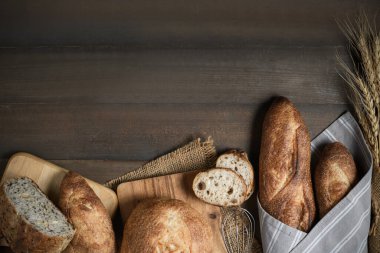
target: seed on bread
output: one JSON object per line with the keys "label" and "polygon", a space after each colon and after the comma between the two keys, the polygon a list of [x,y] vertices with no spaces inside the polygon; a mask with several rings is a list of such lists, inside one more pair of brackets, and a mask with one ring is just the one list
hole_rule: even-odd
{"label": "seed on bread", "polygon": [[68,244],[74,235],[75,230],[58,208],[52,203],[32,180],[26,177],[12,178],[3,183],[0,188],[0,229],[10,246],[14,252],[61,252]]}
{"label": "seed on bread", "polygon": [[193,190],[196,196],[202,200],[206,202],[214,205],[223,206],[236,206],[241,204],[245,200],[246,196],[247,189],[244,180],[240,175],[233,171],[229,169],[223,168],[215,168],[209,170],[205,172],[201,172],[197,174],[193,182]]}
{"label": "seed on bread", "polygon": [[216,162],[216,167],[226,168],[234,171],[238,174],[243,177],[244,180],[247,187],[247,194],[246,199],[250,197],[254,190],[254,172],[253,167],[248,158],[247,154],[243,151],[231,150],[219,156]]}

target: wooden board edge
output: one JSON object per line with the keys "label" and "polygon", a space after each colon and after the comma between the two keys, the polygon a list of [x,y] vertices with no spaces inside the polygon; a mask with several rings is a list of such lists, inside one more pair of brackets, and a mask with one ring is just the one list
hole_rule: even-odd
{"label": "wooden board edge", "polygon": [[[222,224],[222,212],[220,206],[212,205],[205,202],[206,204],[213,207],[217,213],[217,219],[213,221],[211,221],[204,216],[208,222],[212,222],[210,224],[211,227],[215,226],[214,222],[217,221],[218,225],[218,229],[213,229],[213,235],[218,237],[212,239],[220,242],[217,245],[224,251],[215,251],[219,253],[223,252],[227,253],[228,252],[225,245],[221,228]],[[128,184],[133,183],[137,183],[140,181],[148,180],[152,180],[156,178],[176,176],[181,176],[183,181],[187,177],[193,178],[202,170],[196,170],[194,171],[182,172],[159,176],[135,180],[130,181],[119,184],[117,188],[116,187],[117,197],[122,196],[121,191],[123,191],[126,189],[122,189]],[[121,213],[121,218],[124,225],[123,232],[125,228],[125,224],[128,220],[128,216],[129,216],[133,209],[129,211],[129,215],[124,216],[122,212],[126,209],[122,210],[122,206],[126,207],[125,202],[121,201],[122,199],[118,198],[119,200],[119,208]],[[199,212],[197,209],[190,204],[190,206]],[[182,201],[186,202],[185,200],[179,199]],[[201,202],[203,200],[197,199]],[[193,197],[196,198],[195,194]]]}
{"label": "wooden board edge", "polygon": [[[62,170],[66,172],[66,174],[69,170],[52,163],[41,158],[26,152],[18,152],[14,154],[9,158],[9,159],[3,174],[3,176],[0,182],[2,183],[3,179],[4,179],[4,175],[6,175],[8,170],[9,170],[9,166],[13,161],[14,160],[22,157],[26,157],[33,160],[46,164],[50,167],[57,170],[58,171]],[[114,217],[115,214],[118,207],[119,202],[116,194],[113,190],[102,185],[96,182],[89,179],[85,178],[87,182],[88,182],[90,186],[95,185],[101,188],[109,193],[112,198],[114,203],[115,203],[114,207],[110,210],[110,217]]]}

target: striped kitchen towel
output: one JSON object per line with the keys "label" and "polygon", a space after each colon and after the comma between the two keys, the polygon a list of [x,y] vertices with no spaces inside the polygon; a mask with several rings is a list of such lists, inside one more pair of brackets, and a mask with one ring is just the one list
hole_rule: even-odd
{"label": "striped kitchen towel", "polygon": [[259,216],[262,241],[264,253],[284,253],[288,252],[297,253],[321,253],[334,252],[355,253],[368,252],[367,245],[367,238],[370,225],[371,209],[371,187],[372,165],[372,157],[359,127],[357,123],[351,114],[347,112],[339,118],[312,141],[311,145],[312,153],[312,164],[314,165],[318,159],[319,154],[324,145],[330,142],[338,141],[344,144],[350,151],[354,158],[356,165],[360,172],[361,178],[354,188],[350,191],[346,197],[342,200],[314,226],[310,232],[306,233],[290,227],[286,225],[274,218],[263,209],[259,202]]}

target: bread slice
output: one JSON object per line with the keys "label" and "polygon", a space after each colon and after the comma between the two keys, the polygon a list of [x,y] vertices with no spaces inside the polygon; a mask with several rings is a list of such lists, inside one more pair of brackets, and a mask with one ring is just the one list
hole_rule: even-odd
{"label": "bread slice", "polygon": [[243,151],[231,150],[219,156],[216,162],[216,167],[227,168],[232,170],[242,176],[244,180],[247,187],[247,194],[246,199],[248,199],[252,194],[254,190],[254,172],[253,167],[248,158],[247,154]]}
{"label": "bread slice", "polygon": [[247,188],[243,178],[238,174],[230,169],[222,168],[214,168],[205,172],[201,172],[197,174],[193,182],[193,186],[192,187],[194,192],[197,197],[206,202],[214,205],[223,206],[237,206],[243,203],[246,198]]}
{"label": "bread slice", "polygon": [[75,228],[76,232],[74,237],[63,253],[85,253],[89,252],[94,253],[114,253],[116,250],[115,237],[110,216],[101,201],[83,177],[77,173],[71,171],[67,173],[62,182],[60,188],[60,194],[59,205],[62,211],[68,218]]}
{"label": "bread slice", "polygon": [[37,252],[47,252],[51,253],[60,252],[64,250],[74,236],[75,230],[56,206],[50,201],[33,181],[25,176],[18,178],[13,178],[6,181],[0,186],[0,229],[7,241],[9,245],[14,252],[26,252],[30,253]]}

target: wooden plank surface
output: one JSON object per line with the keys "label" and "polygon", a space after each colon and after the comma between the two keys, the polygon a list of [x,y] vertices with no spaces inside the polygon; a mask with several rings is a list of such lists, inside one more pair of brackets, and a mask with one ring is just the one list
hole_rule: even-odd
{"label": "wooden plank surface", "polygon": [[118,186],[117,190],[117,194],[119,202],[119,206],[123,222],[127,220],[133,209],[140,202],[146,199],[153,198],[169,198],[182,200],[198,211],[211,228],[213,237],[208,246],[209,246],[213,253],[227,253],[226,249],[225,249],[221,232],[221,217],[220,208],[216,206],[208,204],[202,201],[195,196],[192,189],[192,182],[197,172],[192,172],[188,173],[181,173],[153,178],[124,183]]}
{"label": "wooden plank surface", "polygon": [[[27,177],[33,180],[39,187],[54,203],[58,204],[60,187],[62,180],[66,174],[67,170],[47,161],[27,153],[15,153],[9,160],[1,179],[1,183],[10,178],[19,177]],[[102,202],[111,217],[115,215],[118,205],[117,197],[114,191],[96,182],[87,179],[88,183]]]}
{"label": "wooden plank surface", "polygon": [[272,96],[279,95],[288,96],[294,103],[333,104],[346,104],[343,81],[337,74],[336,53],[347,59],[344,47],[323,46],[319,47],[292,47],[257,47],[249,49],[145,49],[123,48],[50,48],[28,49],[0,49],[0,103],[33,103],[37,104],[52,103],[149,103],[160,104],[164,103],[189,104],[253,104],[262,103]]}
{"label": "wooden plank surface", "polygon": [[[262,104],[242,105],[213,105],[195,104],[191,105],[175,104],[87,104],[83,105],[73,104],[14,104],[0,105],[0,119],[6,120],[0,126],[0,142],[5,144],[0,146],[0,155],[3,159],[18,151],[23,151],[35,154],[46,159],[89,159],[130,160],[148,160],[163,154],[199,136],[213,136],[219,151],[229,148],[241,148],[253,154],[258,154],[262,119],[270,103],[266,102]],[[301,104],[298,106],[308,125],[312,136],[316,135],[347,109],[347,105],[329,105]]]}
{"label": "wooden plank surface", "polygon": [[[145,161],[125,161],[103,160],[47,160],[50,162],[66,169],[78,172],[83,176],[98,183],[103,184],[108,180],[119,176],[123,173],[126,173],[133,170],[147,162]],[[2,177],[8,161],[7,159],[2,159],[0,162],[0,177]]]}
{"label": "wooden plank surface", "polygon": [[0,46],[60,45],[103,44],[109,45],[122,44],[143,46],[178,47],[246,47],[252,45],[280,44],[301,46],[308,45],[339,45],[343,37],[339,32],[335,24],[335,18],[341,18],[356,12],[360,8],[366,9],[370,13],[376,13],[379,9],[379,0],[347,0],[343,1],[321,0],[292,0],[288,1],[278,0],[261,1],[257,0],[237,0],[233,1],[223,0],[198,0],[188,1],[184,0],[146,1],[133,0],[125,1],[112,0],[108,1],[97,1],[85,0],[79,1],[71,0],[60,2],[53,2],[46,0],[22,1],[4,0],[0,2]]}
{"label": "wooden plank surface", "polygon": [[[86,177],[99,183],[103,183],[109,179],[120,175],[121,171],[126,172],[130,171],[136,168],[140,165],[144,163],[144,161],[115,161],[93,160],[50,160],[49,162],[57,165],[67,169],[75,171]],[[113,227],[115,231],[116,241],[119,248],[122,238],[123,222],[118,208],[115,216],[113,218]],[[0,177],[2,177],[6,167],[8,160],[0,160]],[[10,253],[12,252],[9,248],[0,246],[0,252],[5,253]]]}
{"label": "wooden plank surface", "polygon": [[[195,1],[174,0],[158,1],[79,1],[51,2],[46,0],[26,1],[0,1],[0,175],[7,159],[15,152],[26,151],[50,160],[65,168],[72,169],[97,182],[103,183],[109,179],[136,168],[146,161],[166,153],[198,136],[213,136],[219,152],[232,147],[247,150],[255,168],[257,168],[262,120],[273,96],[284,95],[294,101],[304,117],[313,138],[349,107],[342,81],[336,72],[337,67],[335,57],[337,52],[347,60],[345,52],[346,41],[336,26],[335,19],[350,16],[363,7],[370,16],[379,11],[379,0],[373,0],[269,1],[247,0],[229,1],[225,0]],[[118,242],[121,238],[123,222],[118,214],[113,222]],[[255,202],[250,200],[247,208],[255,212]],[[0,252],[10,252],[1,247]],[[379,18],[374,22],[380,26]]]}
{"label": "wooden plank surface", "polygon": [[258,154],[262,119],[272,97],[279,95],[287,96],[294,101],[303,114],[314,136],[348,108],[342,81],[336,73],[336,50],[344,55],[344,47],[319,47],[260,47],[248,49],[144,49],[106,48],[50,48],[0,49],[0,118],[7,122],[0,125],[0,141],[8,144],[0,147],[0,158],[7,159],[13,152],[26,151],[50,159],[82,159],[147,160],[164,153],[198,136],[213,136],[220,151],[236,146]]}

